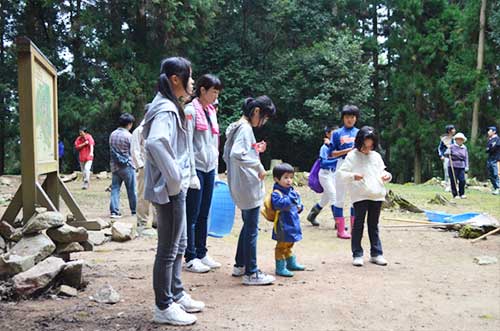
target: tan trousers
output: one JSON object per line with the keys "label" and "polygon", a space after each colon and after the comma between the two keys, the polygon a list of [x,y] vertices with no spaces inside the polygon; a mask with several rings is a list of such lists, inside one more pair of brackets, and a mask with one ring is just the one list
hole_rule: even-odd
{"label": "tan trousers", "polygon": [[278,241],[276,245],[275,252],[275,259],[277,260],[281,260],[286,259],[292,256],[292,248],[294,245],[294,243],[286,242],[280,242]]}
{"label": "tan trousers", "polygon": [[152,210],[153,218],[152,222],[149,219],[151,204],[149,201],[144,199],[144,168],[140,168],[136,174],[137,180],[137,211],[136,209],[137,217],[137,221],[138,225],[145,226],[150,228],[154,222],[156,224],[156,210],[153,206]]}

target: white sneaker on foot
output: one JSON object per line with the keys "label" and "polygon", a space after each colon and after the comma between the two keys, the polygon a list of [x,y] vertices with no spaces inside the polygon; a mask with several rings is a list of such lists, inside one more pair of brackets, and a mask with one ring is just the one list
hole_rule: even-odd
{"label": "white sneaker on foot", "polygon": [[384,266],[388,264],[387,260],[381,255],[378,256],[370,258],[370,262],[379,265]]}
{"label": "white sneaker on foot", "polygon": [[221,263],[217,262],[214,260],[208,255],[205,256],[205,257],[201,259],[201,263],[202,263],[212,269],[220,268],[221,267]]}
{"label": "white sneaker on foot", "polygon": [[463,196],[460,196],[461,199],[467,199],[466,195],[461,195]]}
{"label": "white sneaker on foot", "polygon": [[364,265],[363,257],[362,256],[360,257],[354,257],[353,260],[352,264],[353,266],[357,266],[360,267]]}
{"label": "white sneaker on foot", "polygon": [[239,277],[244,276],[245,272],[245,267],[239,267],[233,266],[233,270],[232,275],[234,277]]}
{"label": "white sneaker on foot", "polygon": [[495,195],[499,195],[500,193],[500,189],[494,189],[493,191],[492,189],[492,194]]}
{"label": "white sneaker on foot", "polygon": [[205,273],[210,271],[210,267],[209,267],[202,263],[200,259],[193,259],[185,264],[185,269],[190,272],[197,273]]}
{"label": "white sneaker on foot", "polygon": [[257,272],[251,275],[244,275],[243,278],[242,283],[245,285],[267,285],[271,284],[275,281],[275,277],[271,275],[267,275],[259,270]]}
{"label": "white sneaker on foot", "polygon": [[194,324],[197,320],[196,316],[188,313],[183,310],[180,305],[174,302],[167,308],[161,311],[156,305],[154,311],[153,322],[160,324],[166,324],[182,326]]}
{"label": "white sneaker on foot", "polygon": [[191,313],[195,313],[200,312],[204,309],[205,305],[202,301],[199,301],[192,299],[190,295],[185,292],[183,292],[183,296],[177,301],[175,302],[186,312]]}

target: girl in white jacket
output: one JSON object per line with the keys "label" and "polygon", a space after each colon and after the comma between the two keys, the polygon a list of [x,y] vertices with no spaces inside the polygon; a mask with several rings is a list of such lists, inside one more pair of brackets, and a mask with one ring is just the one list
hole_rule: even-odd
{"label": "girl in white jacket", "polygon": [[382,246],[380,241],[378,225],[382,203],[385,199],[386,191],[384,184],[392,179],[392,175],[385,170],[385,165],[379,153],[374,150],[378,143],[378,138],[372,127],[364,126],[357,134],[355,140],[355,149],[348,153],[345,161],[338,170],[340,178],[349,186],[351,198],[354,206],[354,210],[355,218],[351,236],[351,245],[353,256],[353,266],[363,266],[363,250],[361,244],[365,219],[367,215],[368,232],[371,246],[371,255],[370,262],[379,265],[387,265],[387,262],[383,256]]}

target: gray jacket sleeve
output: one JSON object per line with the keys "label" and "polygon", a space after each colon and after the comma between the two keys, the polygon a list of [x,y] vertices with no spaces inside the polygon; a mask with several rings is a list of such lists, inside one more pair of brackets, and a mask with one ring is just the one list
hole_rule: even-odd
{"label": "gray jacket sleeve", "polygon": [[173,136],[176,133],[175,126],[177,122],[176,115],[172,112],[165,112],[158,114],[152,123],[148,137],[145,144],[145,149],[148,157],[159,170],[165,181],[169,197],[179,194],[181,190],[182,176],[179,166],[176,161],[176,156],[171,144]]}
{"label": "gray jacket sleeve", "polygon": [[252,144],[253,139],[254,141],[252,129],[249,127],[244,126],[239,129],[241,131],[238,132],[231,150],[231,158],[235,160],[238,165],[242,167],[252,168],[259,172],[266,171],[260,161],[257,151],[253,149]]}

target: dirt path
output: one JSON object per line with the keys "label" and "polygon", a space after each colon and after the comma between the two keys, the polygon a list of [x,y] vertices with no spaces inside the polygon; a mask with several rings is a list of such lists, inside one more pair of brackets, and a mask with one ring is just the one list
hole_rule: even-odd
{"label": "dirt path", "polygon": [[[237,217],[232,235],[222,239],[209,239],[210,254],[224,265],[221,269],[204,275],[184,273],[183,277],[186,288],[196,299],[204,300],[208,308],[198,316],[198,324],[181,330],[500,330],[500,265],[480,266],[473,263],[473,257],[481,255],[498,256],[500,251],[500,235],[474,245],[466,240],[454,238],[455,233],[426,228],[412,229],[382,229],[381,234],[385,255],[390,264],[384,268],[367,263],[362,269],[351,266],[350,242],[334,238],[333,223],[326,221],[330,217],[324,212],[322,227],[314,228],[303,222],[304,240],[296,246],[296,255],[312,270],[298,273],[291,279],[279,278],[275,285],[264,287],[243,287],[238,279],[230,276],[241,217]],[[12,303],[0,303],[0,330],[174,330],[175,328],[150,324],[153,303],[152,280],[152,267],[155,251],[155,238],[141,238],[123,244],[111,243],[97,247],[94,252],[80,253],[73,257],[87,260],[91,267],[86,270],[86,277],[90,284],[77,298],[63,299],[46,298]],[[258,260],[261,270],[274,272],[273,247],[274,243],[270,238],[271,224],[262,220],[258,251]],[[77,192],[78,197],[88,202],[87,208],[92,214],[105,216],[103,183],[86,193]],[[115,305],[101,305],[88,299],[104,283],[110,283],[121,295],[122,301]],[[365,256],[368,250],[366,233],[364,239]]]}

